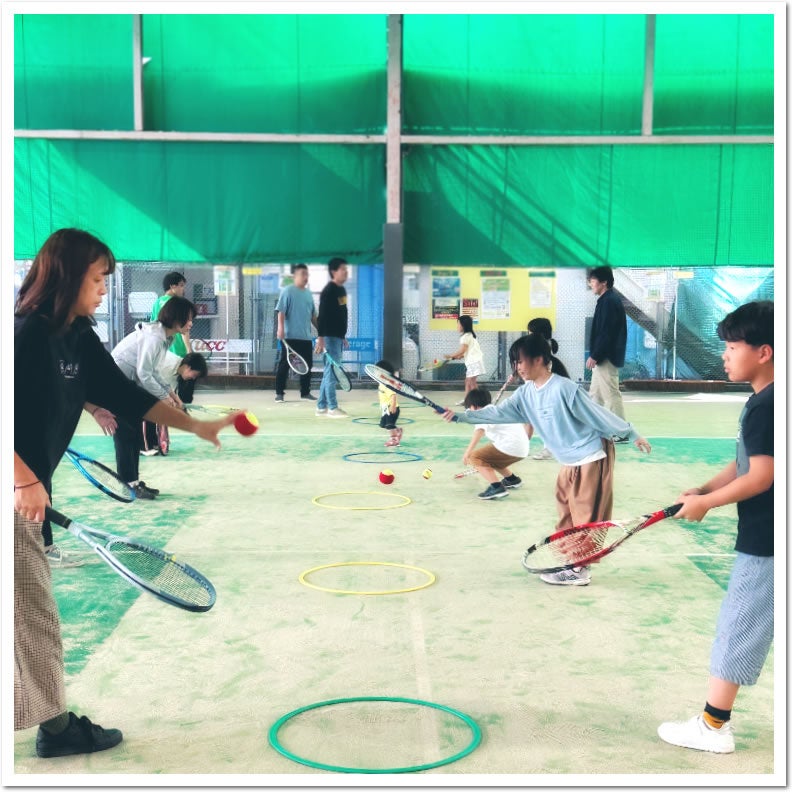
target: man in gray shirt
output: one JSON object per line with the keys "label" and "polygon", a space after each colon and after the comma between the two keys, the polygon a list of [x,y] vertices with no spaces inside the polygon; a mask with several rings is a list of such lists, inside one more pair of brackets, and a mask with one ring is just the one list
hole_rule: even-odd
{"label": "man in gray shirt", "polygon": [[[300,384],[301,400],[317,401],[310,392],[311,370],[313,363],[312,325],[316,328],[316,312],[312,293],[307,288],[309,275],[307,265],[297,264],[292,267],[293,283],[282,290],[276,306],[277,316],[277,339],[284,340],[307,362],[309,372],[300,376]],[[281,345],[275,380],[276,402],[284,402],[286,385],[289,370],[286,349]]]}

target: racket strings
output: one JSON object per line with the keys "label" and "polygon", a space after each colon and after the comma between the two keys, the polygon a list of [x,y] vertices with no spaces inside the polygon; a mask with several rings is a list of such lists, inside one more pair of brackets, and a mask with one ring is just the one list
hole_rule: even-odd
{"label": "racket strings", "polygon": [[288,362],[291,368],[298,374],[303,375],[308,373],[308,367],[306,361],[296,353],[290,352],[288,355]]}
{"label": "racket strings", "polygon": [[94,462],[90,460],[81,460],[80,464],[90,477],[94,479],[107,490],[119,496],[130,497],[130,487],[112,472],[99,463]]}
{"label": "racket strings", "polygon": [[122,541],[112,541],[105,548],[109,554],[134,575],[153,587],[168,595],[197,606],[208,606],[212,600],[212,594],[201,580],[191,574],[185,568],[171,560],[167,555],[155,552],[153,548],[148,548],[132,545]]}
{"label": "racket strings", "polygon": [[566,534],[560,534],[554,539],[537,546],[534,552],[526,555],[525,564],[533,568],[544,569],[582,564],[598,555],[624,537],[625,532],[621,525],[609,524],[580,530],[576,530]]}

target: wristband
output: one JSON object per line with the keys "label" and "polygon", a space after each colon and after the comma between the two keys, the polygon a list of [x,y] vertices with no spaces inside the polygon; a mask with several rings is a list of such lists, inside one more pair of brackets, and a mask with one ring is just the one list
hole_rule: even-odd
{"label": "wristband", "polygon": [[40,480],[36,480],[32,482],[27,484],[21,485],[14,485],[14,490],[25,488],[41,483]]}

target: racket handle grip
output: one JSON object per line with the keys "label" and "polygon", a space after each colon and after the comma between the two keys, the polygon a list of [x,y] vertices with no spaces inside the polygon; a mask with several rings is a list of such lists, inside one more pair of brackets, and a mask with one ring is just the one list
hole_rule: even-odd
{"label": "racket handle grip", "polygon": [[[443,408],[438,406],[434,408],[438,414],[442,415],[446,412],[446,408]],[[458,417],[455,413],[450,421],[454,422],[458,422]]]}
{"label": "racket handle grip", "polygon": [[48,505],[45,509],[45,518],[66,529],[72,520]]}
{"label": "racket handle grip", "polygon": [[676,503],[668,507],[664,510],[667,516],[670,517],[674,515],[679,512],[684,504],[680,503]]}

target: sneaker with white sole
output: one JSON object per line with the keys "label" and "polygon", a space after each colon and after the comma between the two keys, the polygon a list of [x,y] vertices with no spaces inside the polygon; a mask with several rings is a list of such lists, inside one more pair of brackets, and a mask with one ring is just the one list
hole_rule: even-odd
{"label": "sneaker with white sole", "polygon": [[276,394],[275,398],[275,402],[278,403],[283,403],[285,402],[285,398],[284,394]]}
{"label": "sneaker with white sole", "polygon": [[661,724],[657,730],[659,737],[667,743],[680,747],[723,754],[735,752],[735,745],[732,726],[728,720],[718,729],[712,728],[705,722],[703,716],[700,714],[684,722],[666,722]]}
{"label": "sneaker with white sole", "polygon": [[591,581],[589,567],[579,567],[540,575],[540,579],[544,582],[553,585],[560,585],[583,586],[588,585]]}
{"label": "sneaker with white sole", "polygon": [[317,408],[315,414],[317,416],[326,416],[328,413],[328,409],[326,408]]}
{"label": "sneaker with white sole", "polygon": [[547,448],[543,448],[541,452],[534,454],[532,458],[536,460],[553,460],[554,458],[551,452]]}
{"label": "sneaker with white sole", "polygon": [[150,449],[142,450],[141,449],[140,454],[144,456],[149,457],[155,456],[160,454],[160,450],[155,448]]}
{"label": "sneaker with white sole", "polygon": [[303,401],[309,401],[313,402],[318,401],[316,397],[309,393],[304,395],[303,395],[299,398]]}
{"label": "sneaker with white sole", "polygon": [[478,498],[484,500],[502,498],[508,496],[509,494],[505,486],[500,481],[489,485],[486,490],[478,494]]}
{"label": "sneaker with white sole", "polygon": [[342,409],[338,407],[328,410],[327,415],[330,418],[344,418],[348,417],[348,413]]}
{"label": "sneaker with white sole", "polygon": [[522,486],[522,479],[513,473],[512,475],[504,477],[501,482],[505,488],[509,489],[516,489]]}
{"label": "sneaker with white sole", "polygon": [[45,549],[45,555],[49,563],[52,568],[57,568],[78,567],[84,564],[85,560],[65,552],[58,546],[54,544]]}

